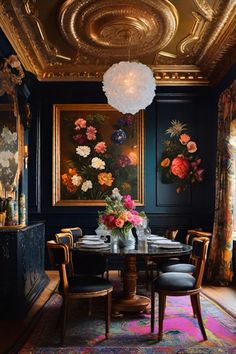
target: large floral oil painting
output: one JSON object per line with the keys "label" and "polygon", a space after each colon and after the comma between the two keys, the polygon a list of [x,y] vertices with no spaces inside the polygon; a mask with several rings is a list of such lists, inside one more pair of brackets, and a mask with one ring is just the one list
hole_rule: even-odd
{"label": "large floral oil painting", "polygon": [[113,189],[118,188],[122,194],[130,194],[135,201],[137,205],[143,205],[143,187],[144,183],[143,176],[143,151],[144,147],[143,126],[143,113],[142,111],[134,115],[128,114],[122,114],[107,104],[55,104],[53,114],[53,206],[99,205],[105,205],[105,200],[106,196],[110,195]]}

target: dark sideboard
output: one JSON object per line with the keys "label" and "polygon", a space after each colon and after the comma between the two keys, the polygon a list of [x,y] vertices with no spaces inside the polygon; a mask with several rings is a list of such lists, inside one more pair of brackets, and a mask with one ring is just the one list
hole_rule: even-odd
{"label": "dark sideboard", "polygon": [[49,281],[44,269],[45,245],[45,228],[44,223],[39,222],[20,229],[8,228],[0,228],[0,318],[23,318],[26,313],[48,283]]}

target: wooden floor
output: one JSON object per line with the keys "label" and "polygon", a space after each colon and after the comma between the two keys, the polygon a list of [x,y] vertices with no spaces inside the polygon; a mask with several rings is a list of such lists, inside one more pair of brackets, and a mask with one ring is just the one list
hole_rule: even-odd
{"label": "wooden floor", "polygon": [[37,322],[38,318],[43,307],[55,290],[58,284],[59,279],[58,272],[52,271],[46,273],[49,277],[50,281],[48,285],[41,294],[37,300],[31,308],[26,317],[22,320],[0,320],[0,354],[16,354],[19,352],[12,348],[16,347],[20,347],[20,345],[27,337],[33,327]]}
{"label": "wooden floor", "polygon": [[[20,348],[20,346],[28,336],[33,327],[37,322],[41,311],[44,305],[53,293],[57,286],[59,278],[58,277],[57,272],[51,271],[46,273],[48,274],[50,281],[48,287],[44,290],[38,299],[34,304],[28,314],[24,320],[17,320],[0,321],[0,354],[17,354],[18,350],[14,348]],[[224,287],[204,286],[202,290],[203,294],[214,301],[226,311],[230,314],[236,319],[236,285],[230,287]]]}
{"label": "wooden floor", "polygon": [[206,286],[202,286],[202,293],[215,302],[221,307],[228,313],[231,314],[236,320],[236,285],[234,285],[230,287],[226,287]]}

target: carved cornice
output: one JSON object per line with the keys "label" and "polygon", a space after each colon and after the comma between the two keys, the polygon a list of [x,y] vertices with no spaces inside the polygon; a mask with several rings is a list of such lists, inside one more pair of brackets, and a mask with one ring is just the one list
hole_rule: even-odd
{"label": "carved cornice", "polygon": [[[236,0],[188,0],[188,7],[172,0],[135,0],[110,2],[109,0],[65,0],[64,2],[53,0],[43,5],[40,1],[32,0],[0,0],[0,26],[8,38],[24,68],[37,76],[40,81],[97,81],[102,80],[103,73],[114,63],[123,60],[133,60],[142,62],[151,68],[159,85],[205,85],[216,82],[215,72],[220,68],[222,76],[233,62],[226,59],[228,52],[233,58],[236,46]],[[52,21],[48,21],[48,9],[53,16]],[[227,63],[227,67],[220,66],[221,62]]]}
{"label": "carved cornice", "polygon": [[110,57],[118,59],[127,58],[135,58],[137,55],[142,56],[159,50],[166,46],[173,38],[176,32],[178,24],[178,17],[176,8],[168,1],[160,0],[156,2],[148,0],[140,0],[139,2],[132,0],[125,2],[122,0],[117,0],[111,7],[111,1],[107,0],[97,1],[89,0],[82,2],[67,0],[62,6],[60,10],[59,21],[59,26],[62,34],[66,41],[73,47],[79,51],[82,49],[84,52],[93,57],[105,58]]}
{"label": "carved cornice", "polygon": [[213,72],[216,65],[224,56],[228,52],[232,50],[236,51],[236,23],[235,19],[236,7],[236,1],[229,1],[225,7],[219,7],[220,17],[214,18],[214,22],[212,27],[208,27],[204,36],[208,39],[199,48],[197,54],[198,59],[197,59],[196,63],[202,68],[203,72],[207,72],[209,76]]}

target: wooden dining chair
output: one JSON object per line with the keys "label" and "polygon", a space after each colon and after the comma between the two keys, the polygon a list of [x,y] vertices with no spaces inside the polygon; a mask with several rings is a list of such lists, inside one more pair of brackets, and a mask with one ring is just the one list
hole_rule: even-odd
{"label": "wooden dining chair", "polygon": [[208,240],[211,240],[212,234],[211,232],[207,232],[202,230],[196,229],[193,230],[188,230],[187,233],[186,240],[186,244],[188,244],[192,245],[193,239],[197,237],[201,238],[202,237],[206,237],[210,239]]}
{"label": "wooden dining chair", "polygon": [[[174,262],[168,261],[164,262],[159,265],[159,272],[163,273],[172,272],[180,272],[192,274],[194,273],[196,266],[196,258],[194,257],[195,251],[195,247],[199,247],[197,241],[200,240],[203,242],[209,243],[209,238],[207,237],[196,237],[191,240],[193,249],[191,253],[189,258],[189,262],[184,262],[178,261],[180,262]],[[208,247],[209,249],[209,244]]]}
{"label": "wooden dining chair", "polygon": [[[71,233],[67,232],[62,232],[60,233],[56,233],[55,236],[56,242],[59,244],[66,244],[69,248],[70,252],[72,252],[73,244],[73,237]],[[71,276],[75,275],[74,274],[74,267],[72,259],[72,254],[71,256],[69,262],[66,267],[68,275]]]}
{"label": "wooden dining chair", "polygon": [[68,248],[73,248],[73,243],[74,245],[73,238],[73,237],[71,233],[69,232],[59,232],[61,233],[56,233],[55,236],[56,242],[59,243],[67,244],[70,247]]}
{"label": "wooden dining chair", "polygon": [[195,264],[195,269],[192,275],[188,273],[178,272],[169,272],[161,274],[152,282],[151,297],[151,332],[154,333],[155,313],[155,294],[158,293],[159,297],[159,317],[158,319],[159,323],[158,340],[162,340],[163,334],[163,327],[164,315],[166,304],[166,296],[185,296],[189,295],[190,297],[193,310],[193,313],[197,318],[204,340],[208,340],[201,315],[200,300],[200,293],[201,287],[205,266],[209,242],[209,238],[205,240],[195,239],[191,257]]}
{"label": "wooden dining chair", "polygon": [[79,227],[66,227],[68,228],[63,228],[62,227],[61,232],[71,233],[73,237],[73,241],[74,243],[78,241],[82,236],[83,238],[83,233],[81,228]]}
{"label": "wooden dining chair", "polygon": [[[165,260],[159,261],[161,260],[157,257],[151,257],[146,259],[145,277],[146,287],[147,291],[149,289],[149,285],[151,281],[152,282],[154,278],[154,272],[159,272],[159,264],[167,261]],[[174,241],[177,235],[179,230],[175,228],[168,228],[165,233],[166,238]],[[176,257],[171,257],[171,258],[170,262],[173,263],[179,262],[180,259]]]}
{"label": "wooden dining chair", "polygon": [[62,243],[68,245],[70,250],[71,256],[70,261],[67,267],[67,271],[70,276],[76,274],[99,275],[103,276],[107,270],[107,259],[104,255],[98,254],[90,254],[81,252],[74,254],[73,249],[73,237],[71,233],[66,232],[63,232],[55,234],[55,238],[57,243]]}
{"label": "wooden dining chair", "polygon": [[109,336],[111,309],[111,296],[113,289],[112,284],[107,280],[97,276],[87,275],[73,276],[68,278],[66,268],[70,261],[70,256],[69,247],[65,244],[59,244],[52,240],[47,242],[47,245],[49,256],[52,266],[57,267],[60,277],[60,281],[59,292],[62,297],[63,302],[62,305],[61,339],[61,344],[65,343],[64,342],[66,331],[66,324],[68,316],[70,303],[74,300],[85,299],[85,298],[89,299],[99,297],[105,297],[105,334],[106,340]]}

